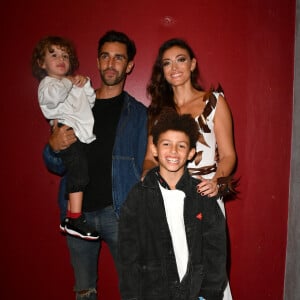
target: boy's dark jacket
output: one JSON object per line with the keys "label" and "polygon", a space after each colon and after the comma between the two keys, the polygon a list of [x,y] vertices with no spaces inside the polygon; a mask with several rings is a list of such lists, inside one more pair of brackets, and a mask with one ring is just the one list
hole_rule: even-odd
{"label": "boy's dark jacket", "polygon": [[222,300],[227,281],[226,262],[226,230],[225,219],[215,198],[211,198],[197,194],[196,185],[200,182],[190,176],[187,169],[175,188],[183,191],[186,196],[184,204],[184,218],[189,254],[189,260],[187,273],[180,283],[179,280],[171,238],[166,218],[163,200],[155,173],[159,169],[154,167],[147,175],[143,181],[135,185],[129,194],[121,210],[119,226],[119,277],[122,300],[197,300],[200,295],[207,300]]}

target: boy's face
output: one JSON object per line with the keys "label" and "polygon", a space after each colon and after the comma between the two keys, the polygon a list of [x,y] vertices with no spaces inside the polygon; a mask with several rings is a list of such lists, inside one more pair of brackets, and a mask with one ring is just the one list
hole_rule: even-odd
{"label": "boy's face", "polygon": [[169,173],[180,173],[182,176],[187,160],[191,160],[195,153],[195,148],[190,149],[190,143],[189,138],[184,132],[169,130],[160,135],[156,147],[153,143],[152,148],[152,152],[154,156],[158,158],[159,163],[160,167],[160,172],[163,177]]}
{"label": "boy's face", "polygon": [[52,50],[50,53],[48,49],[46,49],[44,60],[41,64],[41,68],[45,69],[49,77],[50,76],[59,79],[63,78],[68,72],[70,67],[70,62],[68,53],[63,49],[57,46],[53,45],[51,46]]}

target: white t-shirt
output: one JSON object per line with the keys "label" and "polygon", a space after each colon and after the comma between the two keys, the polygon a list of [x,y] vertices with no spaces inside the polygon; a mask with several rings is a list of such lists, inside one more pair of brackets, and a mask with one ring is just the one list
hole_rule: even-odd
{"label": "white t-shirt", "polygon": [[160,185],[161,192],[163,197],[166,215],[167,221],[169,228],[171,236],[177,267],[179,277],[181,281],[185,274],[187,269],[189,252],[188,251],[183,213],[184,209],[184,205],[185,193],[180,190],[169,190],[164,188]]}

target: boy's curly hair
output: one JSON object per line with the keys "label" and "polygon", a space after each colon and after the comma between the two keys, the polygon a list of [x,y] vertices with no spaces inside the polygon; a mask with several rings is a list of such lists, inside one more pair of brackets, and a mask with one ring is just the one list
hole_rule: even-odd
{"label": "boy's curly hair", "polygon": [[151,134],[153,138],[153,143],[156,145],[161,134],[169,130],[179,131],[185,133],[189,137],[190,143],[190,148],[194,148],[199,137],[199,132],[198,125],[190,114],[185,114],[179,115],[173,108],[167,107],[161,111],[160,115],[152,127]]}
{"label": "boy's curly hair", "polygon": [[65,75],[72,75],[77,68],[78,70],[79,64],[75,48],[72,42],[65,38],[57,36],[46,36],[39,41],[36,45],[33,51],[31,61],[32,73],[34,77],[41,81],[48,73],[40,66],[43,64],[47,49],[51,53],[53,50],[52,46],[56,46],[66,51],[69,55],[70,67],[68,73]]}

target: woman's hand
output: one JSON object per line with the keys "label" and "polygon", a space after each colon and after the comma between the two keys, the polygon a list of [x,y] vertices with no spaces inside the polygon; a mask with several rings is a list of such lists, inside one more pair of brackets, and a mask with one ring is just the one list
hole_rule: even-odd
{"label": "woman's hand", "polygon": [[217,180],[213,179],[206,179],[202,177],[200,177],[201,182],[197,185],[197,192],[201,194],[202,196],[207,195],[208,197],[212,197],[217,195],[218,193],[218,189]]}
{"label": "woman's hand", "polygon": [[58,152],[67,148],[77,140],[77,139],[74,132],[72,128],[65,125],[61,126],[62,127],[57,126],[57,120],[54,120],[54,123],[52,129],[52,133],[49,139],[49,144],[53,151]]}

